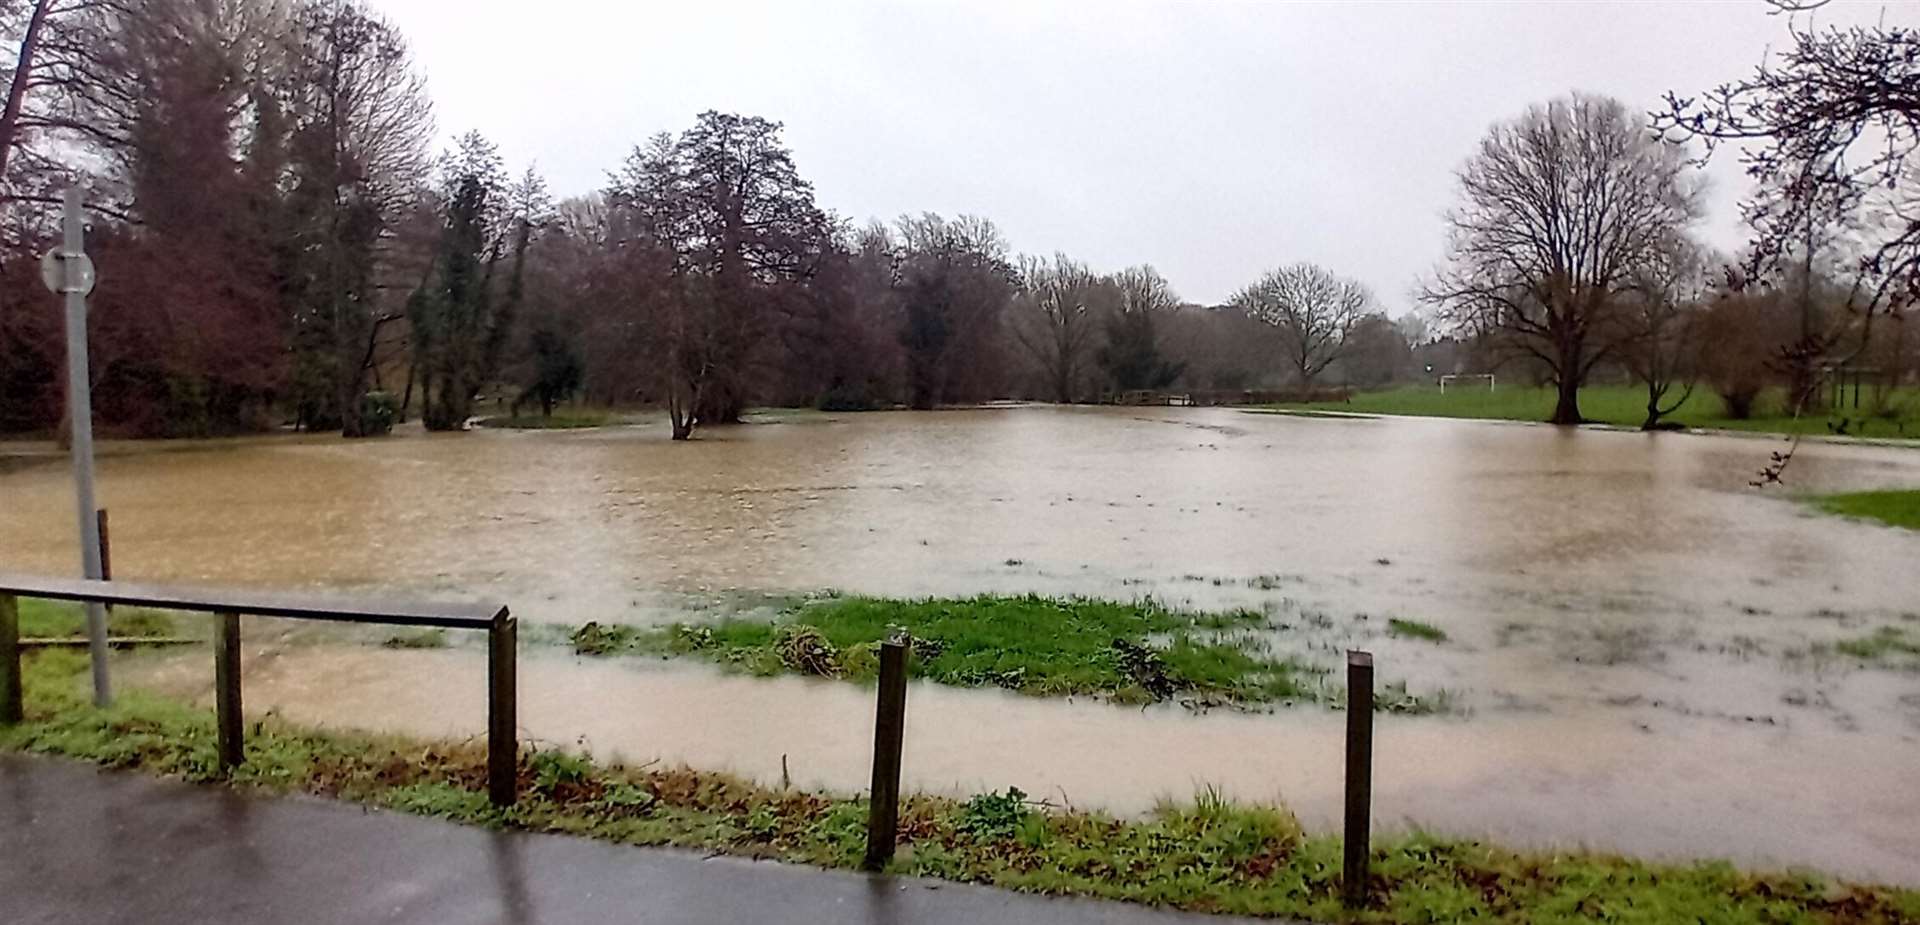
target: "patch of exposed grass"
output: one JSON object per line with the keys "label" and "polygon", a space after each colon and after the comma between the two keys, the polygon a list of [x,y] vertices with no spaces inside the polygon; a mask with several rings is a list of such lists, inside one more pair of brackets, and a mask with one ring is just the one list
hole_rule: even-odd
{"label": "patch of exposed grass", "polygon": [[[984,596],[962,599],[902,600],[854,596],[803,600],[773,621],[732,618],[709,624],[678,624],[657,630],[587,624],[569,637],[577,653],[599,655],[627,652],[697,656],[761,676],[793,672],[865,682],[877,676],[879,643],[903,630],[913,641],[911,656],[915,675],[939,683],[967,687],[994,686],[1039,696],[1093,695],[1133,704],[1174,699],[1195,706],[1309,702],[1338,704],[1340,692],[1326,684],[1327,669],[1297,656],[1272,654],[1268,635],[1280,628],[1259,611],[1198,612],[1168,608],[1150,600],[1129,602],[1031,596]],[[1419,713],[1418,698],[1408,697],[1398,708]]]}
{"label": "patch of exposed grass", "polygon": [[1869,666],[1913,670],[1920,670],[1920,639],[1908,633],[1903,627],[1884,626],[1871,635],[1832,643],[1816,644],[1811,651],[1817,656],[1841,656]]}
{"label": "patch of exposed grass", "polygon": [[1389,634],[1395,637],[1419,639],[1438,643],[1449,640],[1448,634],[1438,627],[1423,621],[1395,618],[1389,618]]}
{"label": "patch of exposed grass", "polygon": [[557,412],[549,417],[537,414],[483,418],[479,423],[482,427],[509,429],[580,429],[606,426],[616,422],[612,414],[599,411],[580,410]]}
{"label": "patch of exposed grass", "polygon": [[397,632],[382,640],[382,646],[392,649],[424,649],[445,648],[449,645],[446,630],[437,628]]}
{"label": "patch of exposed grass", "polygon": [[1260,411],[1290,416],[1313,419],[1358,421],[1375,420],[1375,416],[1353,412],[1345,412],[1310,410],[1279,407],[1254,409]]}
{"label": "patch of exposed grass", "polygon": [[[1882,438],[1920,438],[1920,394],[1912,389],[1900,389],[1889,402],[1890,411],[1877,415],[1861,410],[1832,411],[1822,407],[1793,418],[1788,412],[1780,389],[1763,395],[1752,418],[1742,420],[1727,417],[1721,400],[1708,389],[1698,389],[1667,419],[1694,427],[1767,433],[1821,435],[1844,431],[1847,435]],[[1442,393],[1434,384],[1412,385],[1355,394],[1349,402],[1277,405],[1270,410],[1294,413],[1313,410],[1377,414],[1542,422],[1550,418],[1556,401],[1555,390],[1505,382],[1490,392],[1482,382],[1478,388],[1466,383]],[[1596,384],[1580,390],[1580,412],[1594,422],[1636,428],[1644,421],[1646,401],[1644,387]]]}
{"label": "patch of exposed grass", "polygon": [[[1199,911],[1271,916],[1330,923],[1487,921],[1505,923],[1664,922],[1765,923],[1920,923],[1920,891],[1832,882],[1813,874],[1748,874],[1723,863],[1655,864],[1596,854],[1521,854],[1482,843],[1415,835],[1376,840],[1365,911],[1347,912],[1339,906],[1341,845],[1334,837],[1308,835],[1282,807],[1232,804],[1212,789],[1202,789],[1191,803],[1164,803],[1142,818],[1124,818],[1033,803],[1018,788],[959,800],[913,795],[902,803],[896,873],[981,883],[1033,893],[1098,897]],[[760,786],[725,775],[689,769],[611,765],[559,751],[524,751],[518,765],[519,805],[500,811],[486,801],[483,745],[326,733],[269,719],[251,726],[245,761],[228,779],[232,786],[276,792],[302,792],[491,828],[571,834],[636,845],[657,845],[838,868],[854,868],[862,856],[868,805],[858,797]],[[48,651],[27,659],[27,722],[0,730],[0,748],[64,756],[109,766],[209,782],[219,780],[211,714],[133,692],[105,710],[92,707],[84,691],[86,660],[80,653]]]}
{"label": "patch of exposed grass", "polygon": [[1830,514],[1877,521],[1884,524],[1912,530],[1920,530],[1920,489],[1858,492],[1817,496],[1809,500],[1818,508]]}
{"label": "patch of exposed grass", "polygon": [[[84,607],[75,603],[28,598],[18,598],[19,635],[26,638],[72,638],[84,636],[86,632]],[[108,623],[109,636],[118,637],[160,637],[174,633],[174,618],[167,612],[143,608],[120,607],[112,610]]]}

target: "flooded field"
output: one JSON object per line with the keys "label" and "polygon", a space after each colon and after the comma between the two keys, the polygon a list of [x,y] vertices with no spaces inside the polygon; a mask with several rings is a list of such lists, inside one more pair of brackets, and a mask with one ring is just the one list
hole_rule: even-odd
{"label": "flooded field", "polygon": [[[1920,812],[1909,796],[1920,753],[1920,673],[1812,653],[1893,626],[1920,633],[1920,534],[1817,516],[1788,500],[1789,492],[1920,485],[1920,451],[1809,443],[1789,469],[1787,490],[1745,487],[1776,442],[1744,438],[1584,431],[1438,420],[1293,418],[1213,409],[1014,409],[910,414],[778,416],[675,446],[661,427],[404,437],[361,443],[306,437],[132,448],[101,459],[100,494],[112,511],[116,575],[219,583],[500,598],[527,622],[660,621],[726,613],[767,595],[829,589],[893,595],[1028,591],[1271,608],[1289,628],[1275,640],[1331,667],[1349,645],[1374,649],[1383,678],[1452,697],[1449,715],[1381,720],[1377,818],[1530,844],[1576,844],[1671,856],[1712,855],[1920,883]],[[1057,800],[1131,811],[1210,782],[1244,798],[1283,798],[1311,823],[1330,826],[1338,812],[1340,715],[1312,706],[1255,715],[1056,702],[916,685],[910,700],[907,776],[922,788],[965,792],[1011,785]],[[871,693],[849,684],[726,677],[702,666],[639,660],[586,661],[537,645],[524,658],[522,722],[529,736],[639,761],[662,758],[753,775],[850,790],[865,785]],[[393,651],[347,642],[292,639],[250,623],[248,705],[306,721],[464,736],[482,730],[483,665],[476,649]],[[67,468],[51,463],[0,469],[0,569],[66,573],[77,563]],[[194,692],[208,680],[200,655],[173,655],[127,665],[142,683]],[[1388,636],[1389,618],[1425,621],[1448,634],[1441,643]]]}

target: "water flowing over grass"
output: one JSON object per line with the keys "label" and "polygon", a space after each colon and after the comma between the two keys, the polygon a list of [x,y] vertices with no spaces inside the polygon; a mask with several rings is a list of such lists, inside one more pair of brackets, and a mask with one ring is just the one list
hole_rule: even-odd
{"label": "water flowing over grass", "polygon": [[1848,493],[1819,496],[1809,499],[1816,507],[1831,514],[1877,521],[1888,525],[1920,531],[1920,490],[1886,490]]}
{"label": "water flowing over grass", "polygon": [[[889,871],[1050,894],[1100,897],[1199,911],[1275,916],[1320,922],[1668,923],[1920,923],[1920,892],[1833,882],[1813,874],[1747,874],[1723,863],[1656,864],[1597,854],[1522,854],[1479,842],[1418,834],[1375,840],[1365,910],[1345,911],[1339,903],[1341,847],[1336,838],[1309,834],[1281,807],[1235,804],[1204,787],[1191,802],[1165,803],[1143,817],[1127,818],[1036,803],[1012,788],[963,800],[912,795],[901,806],[898,855]],[[232,786],[275,792],[301,792],[491,828],[578,835],[633,845],[658,845],[835,868],[855,868],[863,852],[868,805],[857,796],[760,786],[731,776],[685,768],[607,764],[569,752],[523,750],[518,765],[519,805],[503,811],[487,802],[484,745],[324,732],[267,718],[250,725],[245,762],[228,778]],[[27,659],[28,721],[0,729],[0,749],[64,756],[107,766],[206,782],[221,780],[210,713],[135,692],[105,710],[90,706],[85,690],[86,660],[78,653],[48,650]]]}
{"label": "water flowing over grass", "polygon": [[[1882,415],[1866,409],[1813,407],[1796,418],[1789,413],[1779,392],[1764,394],[1752,418],[1742,420],[1727,417],[1721,400],[1709,390],[1700,387],[1675,412],[1662,419],[1692,427],[1783,434],[1825,435],[1843,426],[1847,435],[1880,438],[1920,438],[1920,391],[1905,389],[1896,391]],[[1556,396],[1552,389],[1505,383],[1490,391],[1483,381],[1467,381],[1448,388],[1444,395],[1435,385],[1423,384],[1354,394],[1351,401],[1271,406],[1272,410],[1291,412],[1299,410],[1540,422],[1552,417]],[[1639,427],[1645,419],[1646,395],[1643,386],[1595,385],[1580,390],[1580,410],[1591,421],[1625,427]]]}
{"label": "water flowing over grass", "polygon": [[[626,652],[700,657],[758,675],[797,673],[859,681],[877,677],[879,644],[901,631],[910,637],[913,676],[959,687],[992,686],[1038,696],[1094,695],[1129,704],[1176,700],[1196,706],[1340,702],[1342,692],[1326,684],[1328,669],[1300,657],[1271,652],[1275,621],[1260,611],[1199,612],[1169,608],[1155,602],[1013,596],[907,600],[846,595],[801,601],[773,621],[734,618],[651,629],[589,624],[573,632],[570,642],[580,654],[606,655]],[[1433,712],[1443,704],[1396,688],[1378,700],[1382,708],[1399,712]]]}
{"label": "water flowing over grass", "polygon": [[481,427],[507,429],[576,429],[602,427],[619,422],[615,415],[608,412],[592,410],[559,411],[550,416],[543,416],[537,413],[483,418],[479,423]]}
{"label": "water flowing over grass", "polygon": [[1920,672],[1920,632],[1910,633],[1906,628],[1895,626],[1882,626],[1871,634],[1812,646],[1808,653],[1815,658],[1827,659],[1840,658],[1863,667]]}
{"label": "water flowing over grass", "polygon": [[1424,621],[1396,618],[1389,618],[1389,633],[1396,637],[1417,639],[1434,642],[1444,642],[1449,638],[1447,633],[1438,627]]}

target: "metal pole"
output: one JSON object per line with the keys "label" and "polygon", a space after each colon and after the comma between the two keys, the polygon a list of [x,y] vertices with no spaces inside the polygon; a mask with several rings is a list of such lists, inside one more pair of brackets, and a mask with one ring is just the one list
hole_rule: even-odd
{"label": "metal pole", "polygon": [[[93,479],[93,439],[91,425],[90,380],[87,346],[87,288],[79,279],[79,259],[84,253],[84,222],[80,189],[71,187],[64,195],[62,260],[67,348],[67,402],[70,416],[71,450],[76,488],[76,500],[84,578],[99,579],[102,573]],[[85,603],[95,705],[106,706],[111,699],[107,665],[107,630],[104,606],[96,601]]]}
{"label": "metal pole", "polygon": [[900,639],[892,639],[883,643],[881,650],[867,848],[863,863],[865,870],[876,871],[884,869],[894,856],[897,837],[906,689],[906,667],[907,643]]}
{"label": "metal pole", "polygon": [[1365,906],[1370,848],[1370,811],[1373,722],[1373,661],[1370,652],[1348,651],[1348,678],[1344,845],[1343,900],[1350,909]]}

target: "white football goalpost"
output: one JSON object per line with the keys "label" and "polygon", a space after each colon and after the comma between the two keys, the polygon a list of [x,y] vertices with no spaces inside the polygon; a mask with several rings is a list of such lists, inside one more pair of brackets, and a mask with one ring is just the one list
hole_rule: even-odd
{"label": "white football goalpost", "polygon": [[1450,374],[1439,377],[1440,394],[1445,394],[1450,383],[1457,384],[1464,380],[1470,380],[1485,379],[1489,393],[1495,390],[1496,381],[1494,374]]}

